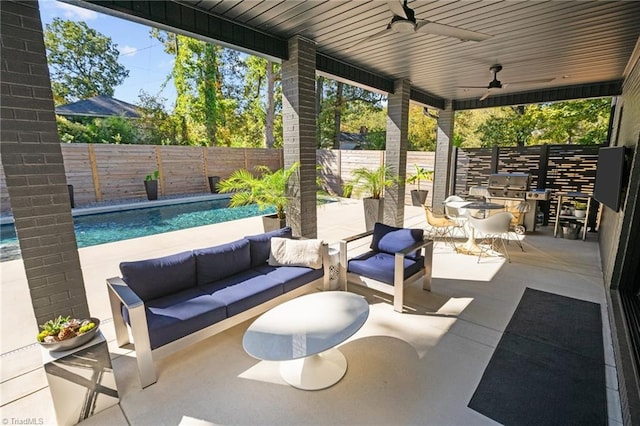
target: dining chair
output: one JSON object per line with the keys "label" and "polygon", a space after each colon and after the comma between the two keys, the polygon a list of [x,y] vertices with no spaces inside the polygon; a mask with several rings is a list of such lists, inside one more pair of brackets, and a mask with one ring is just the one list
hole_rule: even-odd
{"label": "dining chair", "polygon": [[452,221],[456,223],[455,228],[452,228],[451,232],[452,238],[455,232],[455,229],[460,229],[462,232],[464,237],[467,237],[466,227],[467,219],[467,211],[463,208],[455,205],[466,201],[459,196],[453,195],[448,197],[444,200],[444,204],[445,216]]}
{"label": "dining chair", "polygon": [[[483,254],[488,254],[490,250],[503,254],[506,259],[511,262],[505,242],[509,237],[511,222],[515,216],[510,212],[500,212],[483,219],[479,219],[472,216],[468,216],[469,225],[474,228],[476,240],[480,249],[478,257],[478,264]],[[501,245],[503,252],[499,251]]]}
{"label": "dining chair", "polygon": [[427,237],[432,240],[441,239],[446,243],[450,245],[456,250],[455,242],[453,238],[453,230],[458,224],[445,216],[436,216],[434,213],[432,208],[425,206],[426,219],[429,226]]}

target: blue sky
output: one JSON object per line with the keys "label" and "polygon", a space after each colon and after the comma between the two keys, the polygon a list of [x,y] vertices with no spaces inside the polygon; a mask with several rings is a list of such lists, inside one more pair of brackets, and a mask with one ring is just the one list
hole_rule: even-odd
{"label": "blue sky", "polygon": [[160,94],[161,86],[166,79],[172,68],[172,56],[166,54],[160,42],[149,36],[150,27],[78,7],[52,0],[39,0],[41,16],[43,27],[57,17],[75,21],[83,21],[90,27],[106,36],[110,37],[117,46],[120,52],[119,62],[129,70],[129,76],[122,85],[116,87],[114,97],[121,100],[132,103],[137,103],[140,90],[144,90],[149,93],[154,95],[158,94],[167,99],[166,106],[170,110],[175,99],[175,89],[171,80]]}

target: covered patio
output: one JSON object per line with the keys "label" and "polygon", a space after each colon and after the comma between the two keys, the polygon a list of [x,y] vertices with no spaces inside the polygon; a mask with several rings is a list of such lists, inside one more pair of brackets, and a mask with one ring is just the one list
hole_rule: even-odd
{"label": "covered patio", "polygon": [[[490,1],[454,2],[418,1],[407,3],[416,16],[385,2],[339,2],[72,1],[78,5],[220,43],[282,62],[285,141],[284,166],[300,162],[300,178],[293,190],[298,194],[290,212],[290,223],[297,235],[333,240],[355,233],[359,219],[324,222],[315,205],[315,77],[317,73],[388,94],[386,164],[405,178],[409,101],[439,111],[433,205],[438,205],[452,192],[451,163],[455,110],[605,96],[616,98],[608,144],[637,150],[640,137],[640,6],[634,2],[498,2]],[[638,198],[640,171],[638,156],[629,156],[625,198],[619,211],[603,207],[598,235],[584,243],[554,239],[544,232],[526,237],[524,254],[513,252],[512,264],[490,263],[461,268],[457,254],[452,268],[446,252],[438,254],[432,293],[409,299],[417,314],[393,315],[389,305],[372,300],[371,322],[343,346],[352,362],[343,383],[321,394],[295,393],[274,383],[271,368],[241,356],[242,325],[161,363],[164,377],[152,387],[140,392],[130,373],[134,361],[125,353],[113,362],[122,396],[121,406],[102,420],[121,424],[178,423],[192,419],[213,423],[377,423],[490,424],[494,421],[466,407],[499,339],[526,287],[598,303],[602,306],[609,424],[634,424],[640,416],[638,314],[639,217]],[[104,257],[107,247],[76,249],[47,69],[37,2],[2,2],[2,160],[18,232],[23,254],[24,273],[37,323],[59,313],[107,318],[104,279],[118,271],[92,268],[84,257],[87,249]],[[404,182],[389,190],[384,222],[392,225],[425,226],[424,214],[404,205]],[[2,406],[5,419],[46,407],[46,388]],[[466,32],[436,26],[419,32],[417,18],[492,36],[473,43]],[[175,240],[165,245],[143,245],[145,257],[176,248]],[[491,84],[490,66],[502,64],[502,88]],[[396,28],[395,21],[410,27],[408,34]],[[466,269],[476,272],[469,276],[456,275]],[[269,392],[274,385],[286,392]],[[581,244],[580,252],[566,249]],[[469,93],[463,87],[479,87]],[[528,81],[525,88],[514,83]]]}
{"label": "covered patio", "polygon": [[[258,217],[225,224],[220,224],[80,249],[80,257],[87,286],[87,296],[92,315],[103,319],[102,329],[108,340],[121,403],[87,420],[81,424],[203,424],[496,424],[494,420],[468,407],[485,369],[526,288],[598,303],[605,319],[607,305],[598,258],[599,252],[595,234],[589,234],[587,241],[553,239],[551,226],[524,238],[525,253],[510,243],[511,263],[506,263],[503,258],[487,258],[478,265],[476,257],[454,253],[445,243],[439,242],[435,246],[432,292],[424,292],[418,282],[409,289],[406,300],[407,314],[393,312],[393,305],[380,294],[362,290],[370,304],[371,313],[364,327],[339,348],[349,360],[348,372],[339,383],[324,391],[310,392],[293,389],[281,379],[276,363],[256,360],[245,353],[242,346],[242,337],[251,320],[160,361],[158,383],[144,389],[140,389],[133,347],[117,348],[103,277],[119,275],[118,264],[123,259],[159,256],[239,238],[248,233],[259,233],[263,229]],[[3,375],[11,374],[15,377],[3,382],[3,399],[14,401],[2,407],[3,418],[37,417],[49,424],[56,421],[44,371],[40,366],[40,348],[32,343],[32,336],[19,335],[2,337],[21,342],[22,349],[3,354]],[[319,237],[332,242],[362,231],[362,205],[358,200],[344,200],[318,207]],[[622,423],[615,373],[616,369],[609,324],[604,321],[603,326],[608,422],[613,425]],[[11,294],[15,301],[9,314],[17,320],[34,321],[24,317],[30,313],[20,307],[30,299],[19,277],[8,278],[20,273],[20,259],[3,265],[3,296]],[[421,208],[407,207],[404,222],[407,227],[427,228],[425,215]]]}

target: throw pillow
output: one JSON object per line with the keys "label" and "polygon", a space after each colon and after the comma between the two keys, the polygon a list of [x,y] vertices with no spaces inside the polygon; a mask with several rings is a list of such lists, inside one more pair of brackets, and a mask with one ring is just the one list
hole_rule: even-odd
{"label": "throw pillow", "polygon": [[295,240],[276,237],[271,237],[271,247],[270,256],[268,262],[270,266],[300,266],[318,269],[322,268],[322,254],[321,252],[322,240],[315,239],[301,240]]}
{"label": "throw pillow", "polygon": [[292,238],[292,231],[291,227],[285,227],[285,228],[256,235],[243,237],[250,241],[251,267],[254,267],[265,264],[268,260],[271,246],[271,238],[273,237]]}

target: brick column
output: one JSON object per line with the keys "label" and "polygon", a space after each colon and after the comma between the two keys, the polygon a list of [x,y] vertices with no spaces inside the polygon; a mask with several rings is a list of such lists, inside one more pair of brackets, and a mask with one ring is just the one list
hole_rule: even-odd
{"label": "brick column", "polygon": [[286,168],[297,162],[300,166],[298,172],[291,180],[288,192],[293,199],[287,211],[287,222],[293,229],[294,235],[310,238],[315,238],[317,234],[316,169],[316,133],[315,88],[316,54],[315,43],[300,36],[296,36],[288,41],[289,59],[282,62],[283,111],[284,163]]}
{"label": "brick column", "polygon": [[434,173],[432,206],[437,211],[443,211],[443,201],[450,193],[452,187],[451,176],[451,168],[453,141],[454,119],[455,112],[452,108],[449,102],[445,109],[440,111],[438,116],[436,146]]}
{"label": "brick column", "polygon": [[411,86],[409,80],[399,80],[394,82],[394,93],[388,96],[388,105],[385,162],[397,178],[397,182],[391,187],[386,189],[384,195],[384,223],[394,226],[404,226],[404,211],[406,168],[408,143],[408,125],[410,90]]}
{"label": "brick column", "polygon": [[9,195],[36,319],[40,324],[58,315],[86,318],[89,312],[75,236],[62,154],[56,125],[53,100],[43,38],[43,31],[37,1],[2,1],[0,33],[2,42],[1,51],[2,64],[0,81],[1,85],[1,155]]}

